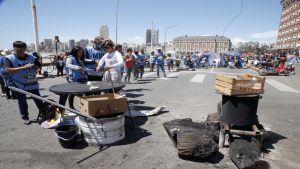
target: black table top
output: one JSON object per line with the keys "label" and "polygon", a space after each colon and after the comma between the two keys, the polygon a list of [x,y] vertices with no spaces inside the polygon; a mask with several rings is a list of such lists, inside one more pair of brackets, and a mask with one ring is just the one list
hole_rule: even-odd
{"label": "black table top", "polygon": [[[98,86],[98,88],[96,89],[91,89],[90,91],[90,86],[85,83],[81,83],[75,82],[71,83],[67,83],[51,86],[49,89],[49,91],[54,93],[57,94],[65,94],[84,95],[95,94],[99,94],[102,92],[110,92],[112,91],[112,87],[110,82],[102,82],[98,81],[94,83],[93,82],[93,86]],[[119,90],[125,87],[125,83],[120,83],[114,82],[113,85],[115,90]]]}

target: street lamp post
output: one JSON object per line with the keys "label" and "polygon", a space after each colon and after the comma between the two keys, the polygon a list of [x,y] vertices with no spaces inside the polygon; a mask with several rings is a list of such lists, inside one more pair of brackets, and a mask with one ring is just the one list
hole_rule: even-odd
{"label": "street lamp post", "polygon": [[116,10],[116,44],[117,46],[117,42],[118,30],[118,8],[119,2],[120,0],[117,1]]}
{"label": "street lamp post", "polygon": [[164,52],[166,49],[166,36],[168,29],[179,26],[180,25],[174,25],[170,26],[165,29],[164,40]]}
{"label": "street lamp post", "polygon": [[37,18],[36,9],[35,0],[31,0],[32,9],[32,13],[33,21],[34,29],[35,45],[35,50],[38,54],[39,52],[39,40],[38,31]]}

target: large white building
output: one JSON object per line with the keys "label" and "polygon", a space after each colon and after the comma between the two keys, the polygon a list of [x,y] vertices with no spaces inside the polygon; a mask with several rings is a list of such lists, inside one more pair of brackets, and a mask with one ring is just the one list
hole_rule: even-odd
{"label": "large white building", "polygon": [[109,39],[109,30],[108,26],[105,25],[101,27],[100,30],[100,36],[101,36],[105,39]]}
{"label": "large white building", "polygon": [[183,53],[192,52],[198,52],[209,51],[217,53],[222,53],[228,51],[231,47],[231,43],[230,39],[223,36],[179,36],[181,37],[174,38],[173,41],[173,50]]}

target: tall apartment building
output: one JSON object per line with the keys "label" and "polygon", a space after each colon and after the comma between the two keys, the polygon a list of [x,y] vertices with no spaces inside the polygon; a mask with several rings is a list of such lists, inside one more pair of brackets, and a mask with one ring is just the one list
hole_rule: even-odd
{"label": "tall apartment building", "polygon": [[281,14],[280,23],[276,45],[277,50],[278,49],[290,49],[295,50],[300,48],[300,0],[281,0],[282,10]]}
{"label": "tall apartment building", "polygon": [[150,46],[151,44],[151,29],[147,29],[146,32],[146,39],[145,37],[146,41],[146,46]]}
{"label": "tall apartment building", "polygon": [[178,52],[184,53],[191,52],[198,52],[209,51],[217,53],[223,53],[231,49],[231,41],[230,39],[223,36],[179,36],[181,37],[174,38],[173,41],[173,49]]}
{"label": "tall apartment building", "polygon": [[152,38],[152,45],[158,45],[159,43],[159,30],[154,29],[152,33],[151,29],[147,29],[146,32],[146,39],[145,37],[146,41],[146,45],[149,46],[151,45],[151,36]]}
{"label": "tall apartment building", "polygon": [[74,39],[70,39],[68,43],[69,50],[72,50],[75,46],[76,44]]}
{"label": "tall apartment building", "polygon": [[109,30],[108,26],[105,25],[101,27],[100,30],[100,36],[101,36],[105,39],[109,39]]}
{"label": "tall apartment building", "polygon": [[158,45],[159,43],[159,30],[154,29],[152,33],[152,41],[153,45]]}
{"label": "tall apartment building", "polygon": [[50,49],[52,48],[52,39],[44,39],[44,44],[45,48]]}

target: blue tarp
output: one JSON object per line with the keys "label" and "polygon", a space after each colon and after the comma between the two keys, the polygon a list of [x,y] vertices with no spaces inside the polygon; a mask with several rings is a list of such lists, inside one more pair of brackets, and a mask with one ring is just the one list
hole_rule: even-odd
{"label": "blue tarp", "polygon": [[217,54],[213,52],[205,52],[207,53],[203,53],[200,58],[203,59],[201,58],[206,57],[209,63],[211,64],[214,60],[215,59],[220,59],[220,56]]}
{"label": "blue tarp", "polygon": [[287,62],[294,63],[296,63],[298,60],[296,56],[288,56],[287,58]]}

